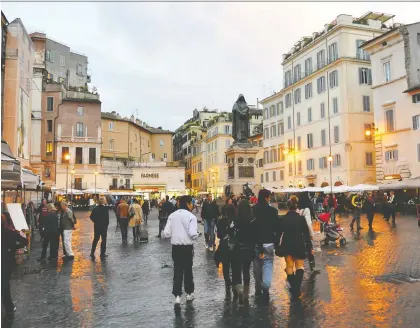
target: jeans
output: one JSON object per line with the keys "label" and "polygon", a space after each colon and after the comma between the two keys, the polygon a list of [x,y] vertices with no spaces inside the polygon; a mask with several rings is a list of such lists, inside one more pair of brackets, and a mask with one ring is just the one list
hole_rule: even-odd
{"label": "jeans", "polygon": [[255,288],[259,293],[263,289],[268,290],[271,286],[273,271],[274,247],[274,245],[270,245],[272,246],[262,247],[262,253],[259,247],[257,247],[256,252],[256,256],[254,260],[254,270]]}
{"label": "jeans", "polygon": [[232,284],[234,285],[238,285],[242,284],[242,276],[243,278],[243,284],[245,285],[249,285],[250,281],[250,270],[251,260],[247,261],[234,261],[232,264]]}
{"label": "jeans", "polygon": [[72,236],[73,230],[65,230],[63,231],[64,237],[64,243],[67,254],[67,256],[74,256],[73,252],[72,251]]}
{"label": "jeans", "polygon": [[205,241],[208,246],[209,247],[213,247],[213,246],[215,242],[215,232],[214,234],[215,226],[215,220],[204,220],[204,227]]}
{"label": "jeans", "polygon": [[59,233],[58,232],[54,233],[49,232],[45,233],[44,232],[44,237],[42,247],[42,251],[41,258],[45,260],[47,252],[48,244],[50,248],[50,258],[57,258],[58,256],[59,237]]}
{"label": "jeans", "polygon": [[182,296],[182,284],[184,281],[184,288],[186,293],[190,294],[194,292],[193,272],[192,271],[194,250],[192,245],[172,245],[172,257],[174,264],[174,268],[173,289],[172,294],[175,296]]}
{"label": "jeans", "polygon": [[165,228],[167,221],[167,219],[159,219],[159,235],[158,235],[160,238],[161,234],[161,233]]}
{"label": "jeans", "polygon": [[143,212],[143,217],[146,224],[148,220],[148,212]]}
{"label": "jeans", "polygon": [[106,252],[107,232],[107,226],[106,228],[96,229],[94,231],[94,238],[92,243],[91,254],[94,254],[96,250],[96,248],[100,238],[101,238],[101,257],[103,254],[104,256]]}
{"label": "jeans", "polygon": [[120,227],[122,238],[123,241],[127,241],[128,229],[128,220],[129,219],[120,217]]}
{"label": "jeans", "polygon": [[361,228],[360,227],[360,221],[361,209],[357,208],[356,207],[353,211],[353,218],[350,225],[352,229],[354,225],[354,222],[356,222],[357,229]]}
{"label": "jeans", "polygon": [[[64,236],[64,232],[61,228],[59,234],[61,237],[62,244],[63,250],[63,254],[66,255],[67,255],[67,252],[65,247]],[[58,246],[59,248],[59,245]]]}

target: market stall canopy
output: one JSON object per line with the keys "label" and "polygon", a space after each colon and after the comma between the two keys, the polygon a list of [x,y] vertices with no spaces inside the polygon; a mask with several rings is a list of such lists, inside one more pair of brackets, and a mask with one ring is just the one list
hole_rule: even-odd
{"label": "market stall canopy", "polygon": [[72,194],[75,195],[82,195],[83,193],[83,191],[74,189],[67,189],[67,194],[65,191],[65,189],[60,189],[62,190],[57,190],[57,194],[62,195],[66,194],[68,195]]}
{"label": "market stall canopy", "polygon": [[351,192],[366,191],[375,191],[379,190],[379,186],[375,185],[365,184],[360,184],[353,186],[349,187],[349,191]]}
{"label": "market stall canopy", "polygon": [[326,186],[322,188],[324,193],[331,193],[331,189],[332,191],[332,193],[345,193],[350,191],[350,187],[348,186],[343,185],[339,186]]}
{"label": "market stall canopy", "polygon": [[409,189],[415,189],[420,188],[420,177],[419,177],[412,179],[408,179],[390,183],[386,184],[379,185],[379,189],[382,190],[391,190],[396,189],[394,190]]}
{"label": "market stall canopy", "polygon": [[40,187],[41,181],[41,180],[40,176],[27,169],[23,168],[22,169],[22,181],[25,188],[28,189],[36,190],[39,185]]}
{"label": "market stall canopy", "polygon": [[91,189],[87,189],[83,190],[83,193],[92,194],[107,194],[110,192],[106,189],[98,188],[89,188]]}
{"label": "market stall canopy", "polygon": [[110,192],[111,195],[116,196],[134,196],[139,195],[135,192],[129,191],[114,191]]}
{"label": "market stall canopy", "polygon": [[11,151],[9,146],[6,141],[2,140],[1,153],[1,190],[16,190],[22,186],[22,178],[21,165],[19,161],[14,157]]}

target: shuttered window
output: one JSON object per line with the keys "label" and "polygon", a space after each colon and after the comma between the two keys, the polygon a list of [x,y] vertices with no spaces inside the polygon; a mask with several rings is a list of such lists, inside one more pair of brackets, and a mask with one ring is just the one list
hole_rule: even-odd
{"label": "shuttered window", "polygon": [[372,84],[372,74],[371,69],[365,68],[361,68],[360,66],[359,71],[359,84],[373,85]]}
{"label": "shuttered window", "polygon": [[363,111],[366,112],[370,112],[370,96],[363,96]]}

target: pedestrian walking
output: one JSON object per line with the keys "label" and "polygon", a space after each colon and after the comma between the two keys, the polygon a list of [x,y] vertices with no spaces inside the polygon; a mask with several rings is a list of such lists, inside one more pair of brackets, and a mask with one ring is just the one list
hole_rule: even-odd
{"label": "pedestrian walking", "polygon": [[276,241],[276,228],[278,224],[278,210],[271,206],[269,203],[271,192],[266,189],[260,189],[258,196],[258,201],[254,208],[255,222],[255,235],[256,247],[255,245],[256,256],[254,260],[255,293],[256,297],[262,296],[265,302],[269,302],[269,290],[271,286],[273,271],[274,248],[274,244]]}
{"label": "pedestrian walking", "polygon": [[150,205],[148,200],[144,200],[143,205],[142,203],[142,207],[143,217],[146,224],[148,220],[148,216],[150,211]]}
{"label": "pedestrian walking", "polygon": [[388,214],[388,222],[390,217],[392,218],[392,222],[395,226],[396,208],[397,204],[394,191],[391,191],[387,202]]}
{"label": "pedestrian walking", "polygon": [[337,200],[334,194],[330,194],[328,197],[328,211],[329,209],[331,223],[336,223],[336,220],[335,213],[338,205]]}
{"label": "pedestrian walking", "polygon": [[360,226],[360,222],[361,210],[363,206],[362,192],[358,192],[357,194],[352,197],[353,214],[353,218],[350,225],[351,230],[355,229],[354,228],[354,222],[356,222],[357,230],[358,231],[362,229],[364,229]]}
{"label": "pedestrian walking", "polygon": [[61,204],[62,212],[63,210],[60,220],[63,231],[66,254],[64,256],[65,258],[70,259],[74,259],[74,255],[72,251],[72,236],[75,224],[75,222],[73,218],[73,213],[69,208],[67,203],[66,202],[62,202]]}
{"label": "pedestrian walking", "polygon": [[175,306],[179,306],[182,293],[182,284],[184,281],[184,289],[187,295],[187,301],[192,301],[194,298],[194,291],[193,270],[192,272],[194,250],[193,243],[198,236],[197,227],[197,219],[191,212],[193,207],[191,197],[186,195],[180,198],[180,209],[169,215],[163,234],[164,238],[171,238],[172,250],[172,258],[174,263],[173,294],[175,297]]}
{"label": "pedestrian walking", "polygon": [[298,207],[298,198],[295,196],[291,196],[287,203],[288,210],[287,214],[281,217],[278,232],[281,237],[281,241],[278,250],[280,254],[276,254],[285,258],[286,266],[287,281],[289,282],[289,289],[291,294],[292,300],[298,300],[301,294],[301,285],[303,280],[304,270],[304,259],[305,261],[307,251],[306,246],[306,241],[310,239],[309,229],[305,217],[301,216],[297,211]]}
{"label": "pedestrian walking", "polygon": [[[58,219],[59,223],[59,241],[61,236],[61,238],[63,251],[63,253],[65,256],[67,253],[65,248],[64,235],[63,225],[62,224],[61,219],[63,212],[61,205],[61,202],[55,202],[54,205],[55,206]],[[59,242],[58,244],[58,249],[59,247]]]}
{"label": "pedestrian walking", "polygon": [[230,298],[231,294],[232,282],[230,271],[231,267],[233,269],[232,260],[233,262],[232,245],[232,240],[234,233],[234,227],[233,223],[236,218],[236,208],[232,205],[227,205],[224,209],[224,213],[221,218],[217,223],[217,235],[220,240],[218,248],[215,254],[215,260],[218,267],[220,262],[222,263],[224,282],[225,281],[226,298]]}
{"label": "pedestrian walking", "polygon": [[16,310],[16,308],[12,300],[10,285],[10,278],[16,264],[15,259],[16,250],[27,246],[28,242],[20,233],[10,226],[10,224],[7,219],[6,215],[2,214],[1,217],[1,295],[2,305],[6,312],[6,317],[11,317]]}
{"label": "pedestrian walking", "polygon": [[95,260],[95,253],[97,245],[101,238],[101,248],[100,257],[102,261],[107,257],[106,250],[107,236],[107,232],[109,224],[109,209],[105,206],[106,202],[105,197],[99,197],[99,205],[96,206],[91,213],[90,218],[94,225],[94,237],[92,245],[90,256],[92,260]]}
{"label": "pedestrian walking", "polygon": [[129,225],[132,229],[133,235],[133,242],[140,241],[140,232],[139,228],[142,223],[143,219],[143,215],[142,214],[143,212],[138,200],[137,199],[133,199],[133,203],[129,208]]}
{"label": "pedestrian walking", "polygon": [[123,243],[127,242],[128,234],[128,222],[129,206],[124,198],[123,198],[118,206],[117,210],[117,214],[119,218],[120,224],[120,228],[122,237],[122,241]]}
{"label": "pedestrian walking", "polygon": [[[48,214],[48,210],[46,206],[47,202],[48,201],[44,198],[43,198],[40,205],[37,210],[38,218],[38,223],[40,231],[42,230],[42,227],[40,223],[42,217],[44,217]],[[41,239],[40,237],[41,241],[43,237],[41,233]]]}
{"label": "pedestrian walking", "polygon": [[370,193],[367,198],[364,204],[366,215],[368,220],[369,230],[371,230],[373,229],[372,224],[373,224],[374,212],[374,199],[372,193]]}
{"label": "pedestrian walking", "polygon": [[170,201],[168,196],[166,196],[166,199],[163,199],[161,205],[161,209],[159,215],[159,233],[157,237],[161,239],[161,234],[165,227],[166,226],[169,215],[173,213],[174,211],[174,207]]}
{"label": "pedestrian walking", "polygon": [[310,210],[309,205],[310,207],[310,201],[306,194],[302,194],[302,195],[298,200],[298,206],[297,213],[305,218],[305,220],[308,226],[309,234],[309,239],[305,241],[307,255],[311,272],[315,272],[315,265],[316,265],[313,247],[314,232],[313,230]]}
{"label": "pedestrian walking", "polygon": [[255,223],[250,201],[244,199],[239,201],[237,209],[237,214],[236,219],[234,222],[234,242],[232,268],[232,283],[234,287],[234,298],[238,298],[240,305],[249,303],[250,268],[252,262],[255,256],[255,237],[253,224]]}
{"label": "pedestrian walking", "polygon": [[206,249],[212,251],[215,244],[215,224],[220,214],[218,206],[214,200],[212,200],[212,195],[209,193],[206,200],[203,204],[202,210],[201,212],[201,216],[204,222],[205,245]]}
{"label": "pedestrian walking", "polygon": [[46,216],[41,217],[41,222],[43,237],[42,251],[41,256],[39,260],[46,260],[47,251],[48,245],[50,248],[50,256],[47,258],[50,260],[57,260],[58,256],[59,238],[59,232],[60,224],[58,215],[55,207],[51,202],[46,206],[48,211]]}
{"label": "pedestrian walking", "polygon": [[386,192],[383,194],[382,201],[382,206],[383,218],[385,221],[389,221],[389,217],[388,200],[388,196]]}

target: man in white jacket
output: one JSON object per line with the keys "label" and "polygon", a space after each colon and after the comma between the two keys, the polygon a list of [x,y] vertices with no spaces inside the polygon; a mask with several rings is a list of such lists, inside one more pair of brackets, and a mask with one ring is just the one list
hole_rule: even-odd
{"label": "man in white jacket", "polygon": [[166,238],[171,238],[172,250],[172,256],[174,264],[173,294],[175,297],[175,306],[179,306],[182,293],[182,283],[184,279],[184,288],[187,295],[187,301],[192,301],[194,298],[194,285],[192,268],[194,251],[193,244],[194,240],[198,237],[197,226],[197,219],[191,212],[193,207],[191,196],[182,196],[180,199],[180,209],[169,215],[167,223],[163,232],[163,236]]}

